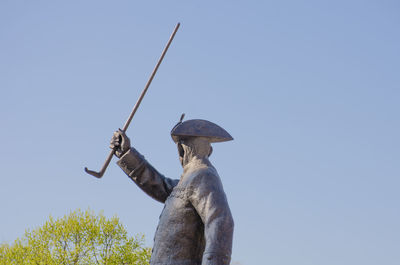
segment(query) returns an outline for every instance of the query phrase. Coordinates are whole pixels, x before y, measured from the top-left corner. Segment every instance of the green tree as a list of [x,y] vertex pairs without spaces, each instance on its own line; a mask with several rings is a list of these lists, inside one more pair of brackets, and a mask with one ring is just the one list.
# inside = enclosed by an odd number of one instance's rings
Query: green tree
[[95,215],[92,211],[88,210],[85,211],[77,210],[62,218],[56,219],[50,218],[44,225],[31,231],[27,230],[22,238],[17,240],[12,244],[2,244],[0,247],[0,264],[36,265],[58,265],[62,264],[69,265],[76,264],[89,265],[93,264],[110,265],[132,264],[139,265],[149,264],[150,253],[150,249],[143,247],[144,236],[129,237],[125,229],[117,217],[106,219],[103,214]]

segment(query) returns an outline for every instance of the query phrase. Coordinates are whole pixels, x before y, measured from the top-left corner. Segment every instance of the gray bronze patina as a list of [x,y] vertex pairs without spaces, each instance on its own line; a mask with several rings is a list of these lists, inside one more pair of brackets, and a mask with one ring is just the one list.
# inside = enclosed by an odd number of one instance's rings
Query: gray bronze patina
[[143,191],[156,200],[165,204],[164,208],[161,214],[154,240],[154,244],[150,262],[151,265],[225,265],[230,263],[233,231],[233,221],[221,181],[216,170],[208,159],[212,151],[210,143],[232,140],[231,136],[223,129],[216,124],[203,120],[189,120],[184,122],[180,122],[171,130],[171,135],[178,148],[180,160],[183,167],[183,173],[180,179],[170,179],[165,177],[149,164],[140,153],[130,146],[130,141],[123,131],[115,132],[110,145],[120,159],[117,163],[122,169]]

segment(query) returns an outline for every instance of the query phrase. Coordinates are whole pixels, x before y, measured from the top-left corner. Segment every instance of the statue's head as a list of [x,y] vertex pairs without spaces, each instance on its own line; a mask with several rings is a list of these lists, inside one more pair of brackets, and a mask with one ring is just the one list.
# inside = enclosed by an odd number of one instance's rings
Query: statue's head
[[212,151],[211,143],[228,141],[233,140],[232,136],[225,130],[221,127],[209,121],[197,119],[189,120],[182,122],[184,115],[183,113],[180,120],[171,131],[171,136],[174,142],[177,144],[179,156],[182,166],[186,165],[189,162],[195,157],[202,159],[207,158],[211,155]]

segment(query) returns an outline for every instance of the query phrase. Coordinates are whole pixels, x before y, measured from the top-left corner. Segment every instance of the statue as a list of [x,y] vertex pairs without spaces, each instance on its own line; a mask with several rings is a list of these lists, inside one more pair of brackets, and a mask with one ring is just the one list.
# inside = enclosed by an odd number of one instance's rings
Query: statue
[[180,121],[172,130],[171,134],[173,141],[177,144],[180,162],[183,168],[183,173],[179,179],[166,178],[161,174],[135,149],[130,146],[130,141],[123,130],[115,132],[111,141],[110,148],[115,150],[114,154],[119,158],[118,164],[121,168],[143,191],[156,200],[165,204],[164,208],[160,216],[159,224],[156,230],[150,264],[155,265],[225,265],[230,263],[232,244],[233,228],[234,224],[221,181],[216,170],[209,160],[212,150],[211,143],[227,141],[234,139],[226,131],[219,126],[206,120],[189,120],[182,122],[183,114]]
[[120,159],[117,163],[128,176],[145,192],[156,200],[165,204],[164,208],[160,216],[159,224],[156,230],[150,264],[155,265],[229,265],[232,247],[233,225],[233,220],[221,182],[217,172],[208,159],[212,152],[211,143],[228,141],[233,139],[226,131],[217,125],[205,120],[190,120],[183,122],[183,114],[180,121],[171,131],[171,135],[178,148],[179,158],[183,168],[183,173],[180,179],[170,179],[163,176],[153,167],[144,158],[137,150],[131,147],[129,139],[125,133],[159,67],[179,27],[179,22],[175,28],[138,100],[123,127],[113,135],[110,146],[111,150],[100,171],[93,171],[85,167],[85,172],[97,178],[102,178],[114,154]]

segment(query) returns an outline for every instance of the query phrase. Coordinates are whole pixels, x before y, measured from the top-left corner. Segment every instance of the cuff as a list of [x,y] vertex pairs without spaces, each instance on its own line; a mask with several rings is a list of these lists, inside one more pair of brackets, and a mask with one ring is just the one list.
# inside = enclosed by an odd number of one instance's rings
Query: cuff
[[202,265],[229,265],[230,263],[230,256],[214,252],[207,252],[203,254]]
[[145,162],[145,158],[138,152],[133,148],[132,148],[124,154],[117,162],[117,164],[127,175],[131,177],[135,175],[143,166]]

